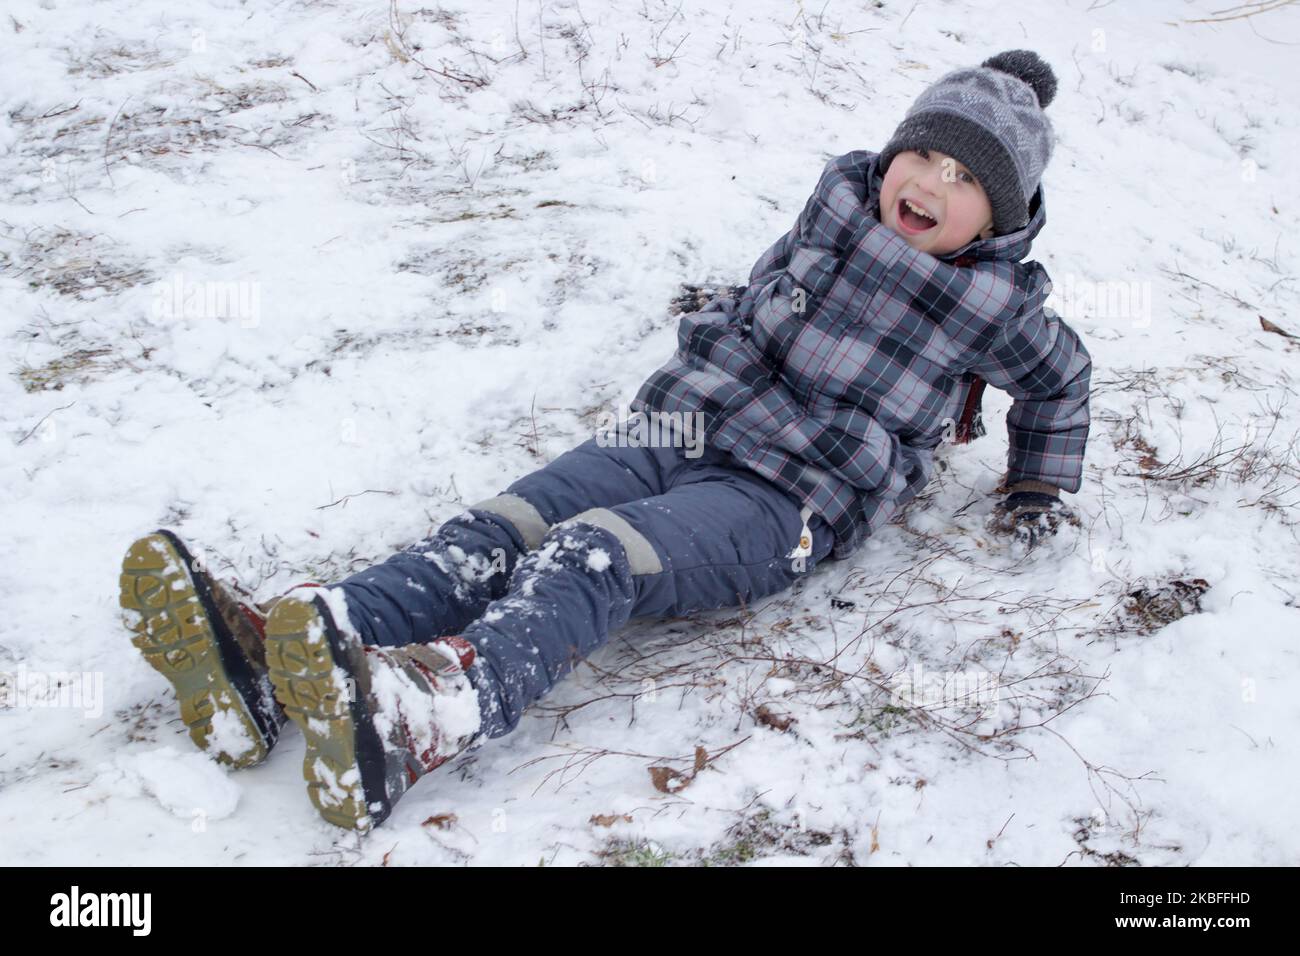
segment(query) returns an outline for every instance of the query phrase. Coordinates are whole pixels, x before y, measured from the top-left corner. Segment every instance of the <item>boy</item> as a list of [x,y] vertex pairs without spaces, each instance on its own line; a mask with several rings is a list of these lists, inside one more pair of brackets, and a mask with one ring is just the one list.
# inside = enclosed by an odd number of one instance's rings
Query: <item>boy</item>
[[677,354],[640,387],[634,410],[704,423],[704,447],[609,447],[595,437],[446,522],[429,538],[333,586],[296,588],[263,613],[200,570],[178,538],[164,530],[136,541],[124,561],[121,599],[137,647],[174,685],[193,739],[217,758],[238,768],[263,759],[290,718],[307,738],[304,775],[316,809],[331,823],[365,833],[383,821],[414,781],[471,745],[513,730],[524,710],[631,618],[748,603],[783,590],[824,558],[845,558],[925,486],[942,439],[970,440],[983,381],[1010,391],[1008,495],[995,510],[995,525],[1033,542],[1070,516],[1056,493],[1079,490],[1088,423],[1089,358],[1077,335],[1042,305],[1050,287],[1042,266],[1022,260],[1045,220],[1039,177],[1051,153],[1051,127],[1042,111],[1056,91],[1052,70],[1029,51],[1011,51],[945,76],[920,95],[880,155],[858,150],[829,162],[795,226],[759,259],[739,297],[722,296],[680,322]]

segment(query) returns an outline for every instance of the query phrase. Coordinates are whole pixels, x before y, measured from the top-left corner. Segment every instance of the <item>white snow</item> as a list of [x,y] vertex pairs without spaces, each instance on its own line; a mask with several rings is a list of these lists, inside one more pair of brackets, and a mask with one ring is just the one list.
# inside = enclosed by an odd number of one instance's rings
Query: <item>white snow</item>
[[312,765],[316,781],[324,786],[319,791],[322,802],[327,803],[340,804],[346,801],[351,786],[356,780],[355,770],[351,769],[344,772],[342,778],[336,778],[333,772],[325,762],[318,758]]
[[225,753],[236,759],[252,749],[254,742],[243,722],[233,711],[214,708],[211,724],[212,728],[208,740],[208,748],[213,753]]
[[209,758],[191,748],[186,753],[168,746],[147,751],[118,756],[110,767],[105,764],[100,777],[91,783],[91,789],[101,787],[114,791],[136,782],[141,791],[151,796],[166,810],[187,820],[200,816],[210,821],[228,817],[235,812],[240,799],[240,788],[234,777]]
[[[101,674],[104,709],[0,706],[0,863],[377,864],[397,841],[401,864],[564,865],[606,859],[621,839],[684,862],[725,851],[741,818],[765,828],[758,863],[1097,865],[1119,853],[1148,865],[1300,863],[1298,609],[1295,339],[1262,329],[1259,317],[1300,335],[1296,270],[1300,199],[1294,186],[1297,8],[1215,25],[1186,23],[1222,7],[1207,0],[1129,4],[915,3],[794,5],[784,0],[521,5],[399,2],[396,35],[385,3],[321,6],[9,0],[0,46],[0,327],[9,369],[0,378],[0,486],[9,505],[0,524],[0,672]],[[163,525],[179,532],[214,571],[268,598],[306,581],[331,582],[371,565],[588,437],[600,412],[619,408],[676,346],[676,319],[665,311],[680,282],[743,282],[755,258],[793,223],[830,155],[881,148],[915,96],[943,72],[1015,46],[1039,50],[1060,78],[1050,115],[1060,140],[1044,180],[1049,220],[1033,251],[1054,277],[1057,305],[1094,355],[1093,427],[1076,528],[1027,557],[983,529],[1005,456],[1005,394],[986,399],[987,438],[945,454],[946,469],[907,514],[846,562],[823,565],[792,593],[682,621],[635,623],[568,678],[509,738],[488,742],[421,781],[361,847],[321,820],[304,795],[301,734],[287,731],[266,764],[230,775],[192,748],[168,685],[133,649],[117,609],[119,561],[133,539]],[[998,716],[975,726],[989,741],[940,729],[980,717],[952,702],[890,708],[896,680],[923,671],[999,676]],[[1170,579],[1205,579],[1204,611],[1147,634],[1117,613],[1127,593]],[[691,774],[697,745],[714,759],[673,796],[654,789],[649,766]],[[430,841],[419,824],[454,812],[458,829]],[[1129,312],[1116,315],[1107,296],[1137,282]],[[765,703],[794,719],[784,731],[755,716]],[[1219,452],[1216,474],[1176,474]]]
[[402,736],[399,727],[410,733],[416,753],[423,753],[433,746],[439,754],[454,752],[456,742],[477,732],[480,726],[481,714],[476,694],[466,677],[458,675],[440,677],[437,692],[430,694],[405,672],[378,655],[369,655],[368,661],[371,672],[372,690],[377,706],[373,718],[382,739],[392,741]]

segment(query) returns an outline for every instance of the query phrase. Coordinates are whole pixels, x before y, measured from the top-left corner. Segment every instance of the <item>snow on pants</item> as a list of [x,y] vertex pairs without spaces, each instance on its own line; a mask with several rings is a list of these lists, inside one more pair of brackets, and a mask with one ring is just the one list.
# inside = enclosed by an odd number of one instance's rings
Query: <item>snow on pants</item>
[[[345,591],[351,622],[365,643],[390,646],[427,641],[437,636],[460,634],[475,646],[478,656],[468,675],[479,693],[483,737],[498,737],[515,729],[524,711],[632,617],[675,617],[699,610],[742,605],[781,591],[829,555],[834,541],[828,525],[767,480],[707,446],[694,458],[682,447],[602,447],[594,437],[447,521],[430,537],[335,585]],[[812,554],[796,556],[806,514]]]

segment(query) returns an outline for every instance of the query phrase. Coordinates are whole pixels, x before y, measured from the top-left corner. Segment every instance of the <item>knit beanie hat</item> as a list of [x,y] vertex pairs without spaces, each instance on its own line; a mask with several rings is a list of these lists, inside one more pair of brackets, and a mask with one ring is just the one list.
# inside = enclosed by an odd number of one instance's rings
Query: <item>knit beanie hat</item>
[[1052,151],[1053,128],[1043,111],[1055,94],[1058,82],[1051,68],[1036,53],[1026,50],[1007,50],[984,61],[979,68],[961,68],[943,76],[919,95],[879,156],[879,170],[882,175],[899,152],[912,149],[933,149],[958,159],[978,179],[992,206],[994,234],[1003,235],[1020,229],[1028,223],[1028,205],[1035,192]]

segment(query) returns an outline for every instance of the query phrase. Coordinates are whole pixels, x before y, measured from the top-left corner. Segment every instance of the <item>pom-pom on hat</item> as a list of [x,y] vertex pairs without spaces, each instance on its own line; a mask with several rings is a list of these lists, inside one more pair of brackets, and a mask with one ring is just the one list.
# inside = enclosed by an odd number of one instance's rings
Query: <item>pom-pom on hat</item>
[[1028,206],[1052,153],[1053,129],[1043,110],[1053,100],[1058,84],[1051,67],[1031,50],[1009,50],[989,58],[976,68],[961,68],[943,76],[919,95],[882,151],[879,166],[882,175],[899,152],[912,149],[932,149],[955,157],[978,179],[992,206],[995,234],[1001,235],[1021,229],[1028,221]]

